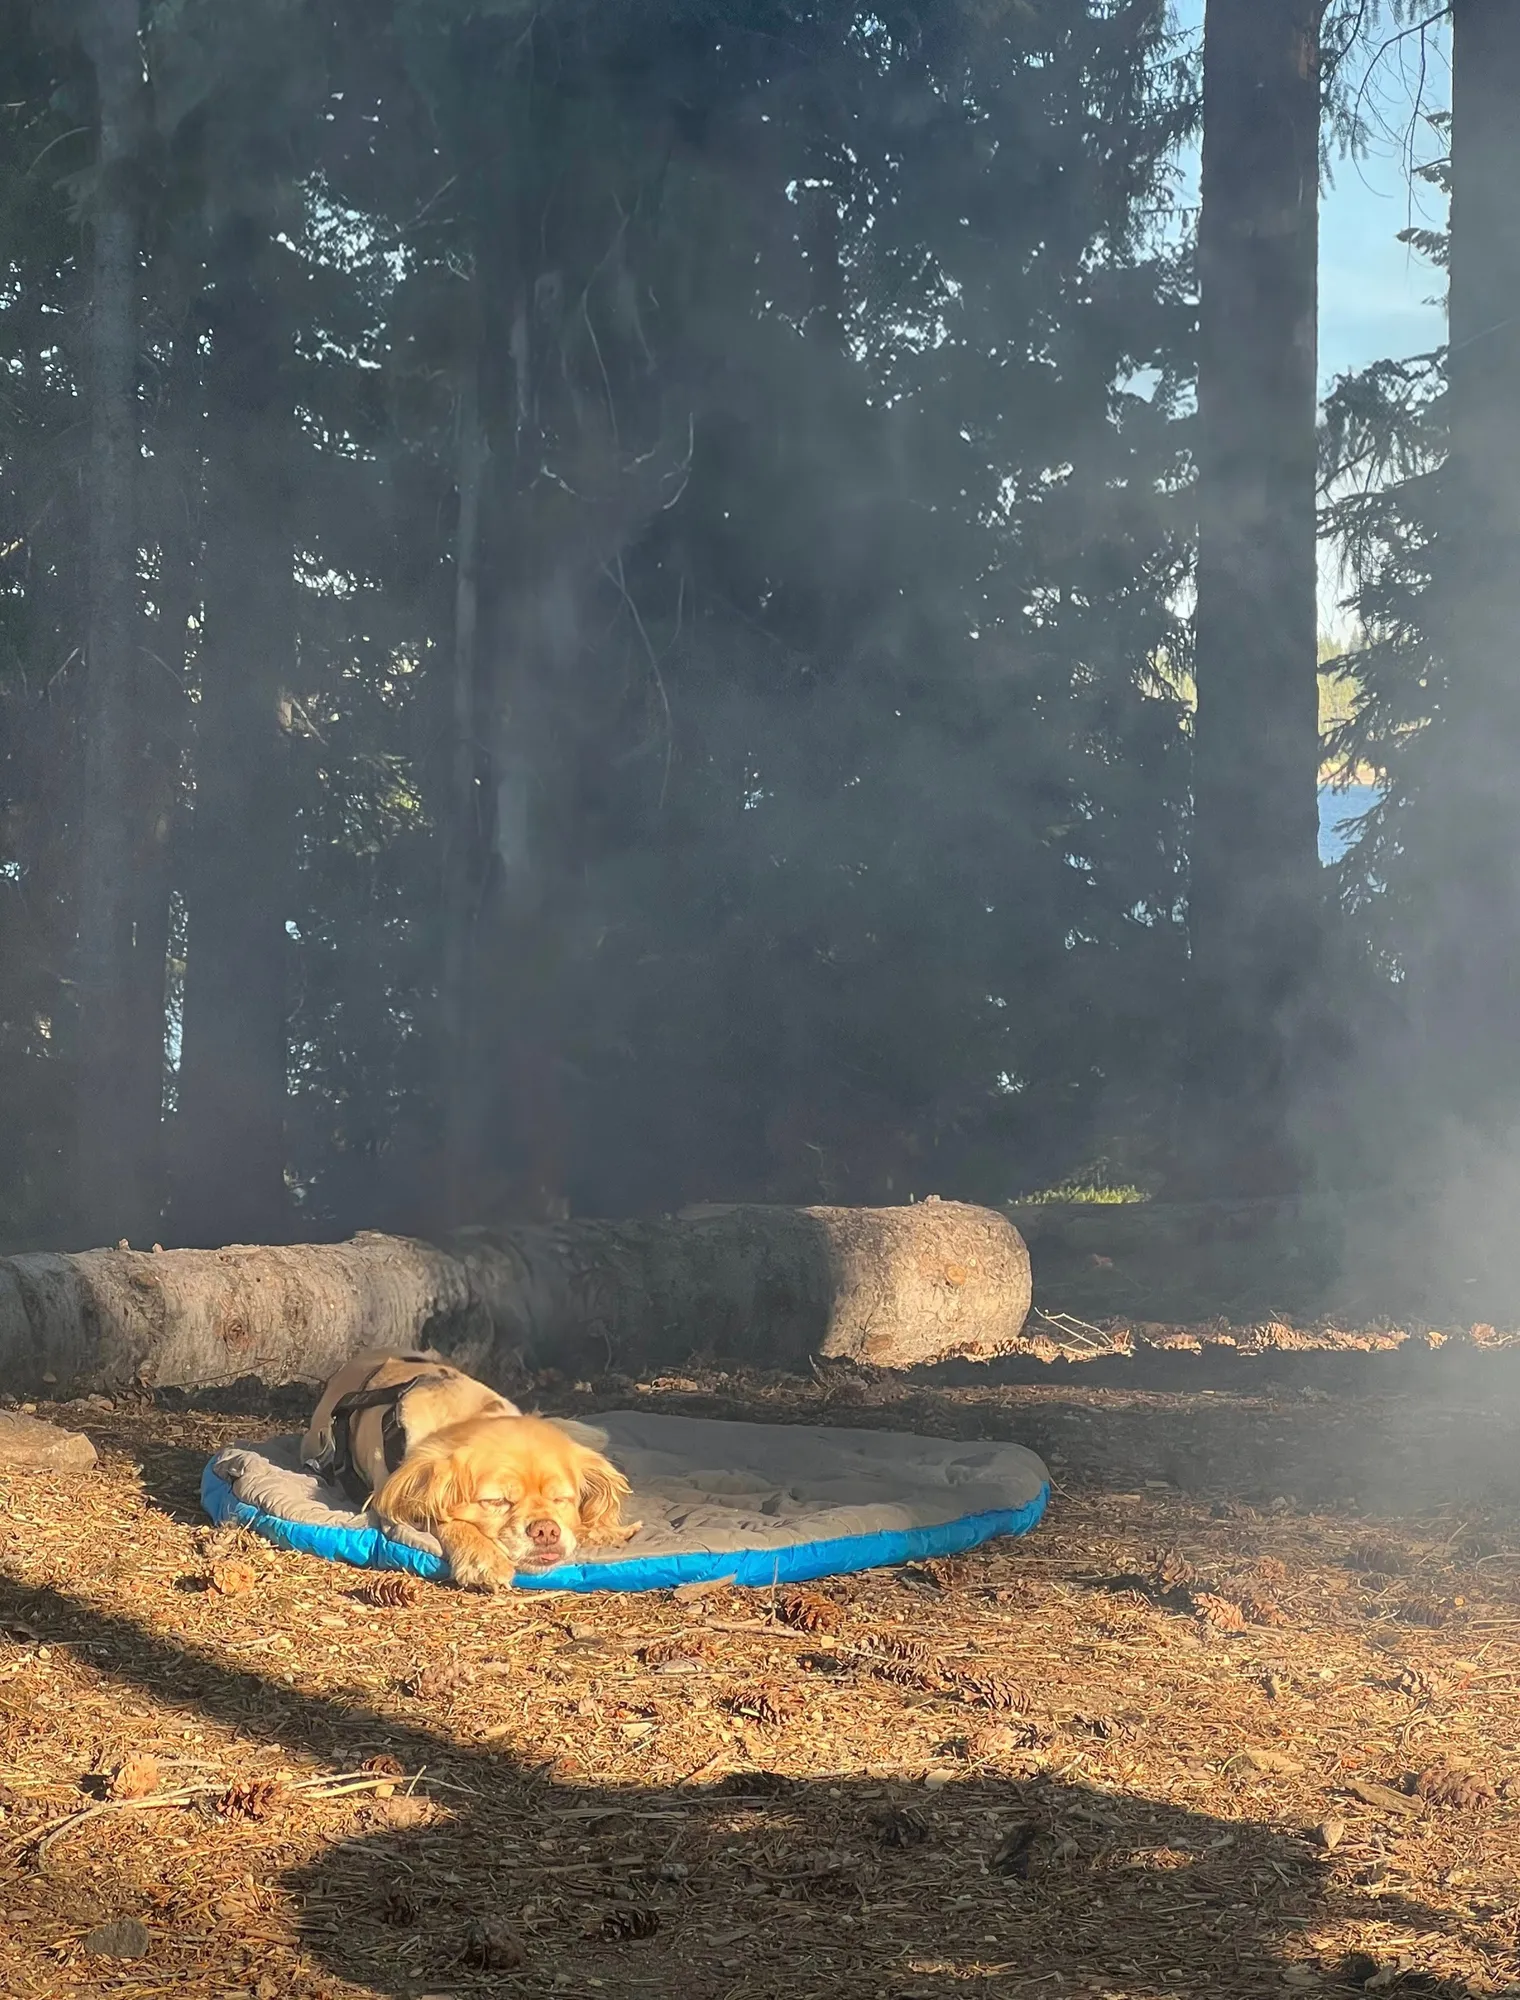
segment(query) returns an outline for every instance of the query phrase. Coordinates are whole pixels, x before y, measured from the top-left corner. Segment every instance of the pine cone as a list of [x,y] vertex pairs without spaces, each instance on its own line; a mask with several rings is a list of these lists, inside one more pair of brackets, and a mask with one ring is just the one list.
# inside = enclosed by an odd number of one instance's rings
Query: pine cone
[[967,1582],[971,1572],[971,1564],[964,1557],[930,1557],[918,1565],[919,1573],[940,1589],[948,1589]]
[[1354,1571],[1370,1575],[1396,1576],[1406,1573],[1409,1567],[1407,1559],[1402,1552],[1391,1545],[1373,1541],[1363,1541],[1352,1547],[1346,1555],[1346,1566]]
[[784,1690],[771,1682],[735,1691],[726,1700],[728,1711],[737,1717],[754,1721],[770,1726],[779,1726],[789,1720],[794,1711],[794,1703]]
[[162,1788],[160,1769],[155,1758],[148,1754],[138,1753],[128,1756],[112,1773],[107,1786],[107,1795],[114,1800],[135,1800],[151,1796]]
[[927,1658],[923,1664],[889,1657],[869,1662],[871,1674],[877,1679],[889,1684],[919,1691],[941,1692],[941,1676],[937,1663]]
[[1236,1634],[1246,1629],[1246,1621],[1240,1607],[1223,1597],[1209,1592],[1194,1592],[1191,1599],[1194,1615],[1211,1630],[1223,1634]]
[[645,1907],[627,1906],[611,1909],[602,1920],[601,1935],[611,1941],[641,1940],[653,1937],[662,1926],[658,1911]]
[[1147,1580],[1158,1595],[1164,1596],[1180,1590],[1187,1590],[1199,1581],[1199,1572],[1176,1548],[1154,1552],[1149,1561]]
[[840,1608],[830,1599],[818,1592],[803,1588],[793,1588],[782,1591],[777,1601],[778,1614],[784,1623],[807,1634],[814,1635],[840,1630],[845,1621]]
[[1020,1713],[1028,1710],[1029,1702],[1024,1690],[1015,1683],[1000,1676],[964,1673],[954,1676],[964,1698],[981,1706],[998,1711]]
[[406,1572],[384,1572],[372,1578],[363,1586],[359,1594],[362,1601],[374,1607],[390,1608],[413,1606],[418,1600],[419,1592],[415,1582]]
[[516,1970],[526,1965],[526,1953],[521,1942],[511,1930],[496,1920],[475,1917],[466,1924],[461,1955],[467,1963],[485,1970]]
[[867,1823],[872,1836],[881,1846],[891,1848],[910,1848],[921,1844],[927,1840],[929,1832],[928,1824],[921,1814],[910,1808],[889,1808],[870,1815]]
[[211,1590],[220,1595],[229,1596],[248,1594],[257,1588],[258,1575],[249,1563],[237,1561],[218,1561],[211,1564],[207,1579]]
[[1495,1790],[1483,1777],[1466,1769],[1441,1762],[1427,1769],[1417,1777],[1415,1788],[1417,1794],[1435,1806],[1472,1812],[1495,1802]]
[[710,1658],[716,1650],[714,1640],[705,1633],[690,1633],[651,1642],[641,1650],[640,1658],[647,1667],[657,1667],[680,1661],[695,1661]]
[[1235,1604],[1249,1623],[1266,1627],[1280,1627],[1288,1623],[1280,1606],[1269,1591],[1261,1587],[1256,1577],[1247,1574],[1228,1578],[1222,1589],[1222,1594]]
[[272,1780],[264,1779],[234,1784],[215,1799],[214,1806],[217,1815],[225,1819],[242,1818],[257,1821],[267,1818],[279,1790],[278,1784]]
[[979,1725],[965,1741],[964,1754],[968,1762],[995,1767],[1020,1759],[1039,1744],[1039,1731],[1033,1723],[1025,1721],[1019,1723],[991,1722]]
[[1412,1664],[1402,1668],[1393,1684],[1397,1692],[1414,1699],[1428,1700],[1439,1692],[1438,1684],[1428,1673]]
[[1426,1629],[1440,1629],[1450,1622],[1451,1607],[1437,1599],[1427,1595],[1415,1595],[1406,1599],[1396,1607],[1394,1615],[1402,1623]]
[[926,1642],[891,1631],[877,1631],[867,1635],[863,1645],[869,1650],[929,1671],[937,1665],[937,1659],[933,1650]]

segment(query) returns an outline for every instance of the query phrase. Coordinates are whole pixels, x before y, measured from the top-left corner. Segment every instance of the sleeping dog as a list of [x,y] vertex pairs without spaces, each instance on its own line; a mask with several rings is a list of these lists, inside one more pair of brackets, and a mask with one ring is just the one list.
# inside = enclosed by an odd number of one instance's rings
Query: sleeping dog
[[522,1413],[514,1404],[426,1350],[402,1354],[374,1351],[357,1356],[326,1384],[301,1448],[302,1461],[323,1478],[341,1485],[357,1505],[372,1507],[382,1524],[399,1523],[431,1533],[440,1544],[458,1584],[489,1591],[504,1588],[518,1569],[545,1569],[571,1560],[578,1547],[621,1544],[639,1531],[618,1518],[629,1483],[589,1440],[593,1432]]

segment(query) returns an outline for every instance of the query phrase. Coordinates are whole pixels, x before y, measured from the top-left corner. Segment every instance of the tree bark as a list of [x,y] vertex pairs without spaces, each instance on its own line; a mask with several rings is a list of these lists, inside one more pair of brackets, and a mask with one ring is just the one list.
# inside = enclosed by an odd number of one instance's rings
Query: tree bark
[[1001,1215],[959,1204],[930,1201],[909,1208],[874,1210],[711,1207],[651,1222],[580,1221],[465,1232],[440,1245],[369,1234],[342,1245],[29,1255],[0,1260],[0,1378],[14,1389],[35,1386],[45,1373],[77,1388],[129,1383],[202,1388],[253,1375],[269,1383],[321,1379],[361,1348],[435,1345],[484,1380],[509,1383],[528,1365],[599,1371],[683,1360],[695,1353],[791,1368],[819,1355],[889,1368],[998,1355],[1016,1342],[1030,1304],[1029,1258],[1022,1240]]
[[508,551],[483,612],[487,657],[477,678],[485,861],[475,940],[475,977],[495,1001],[474,1039],[474,1074],[492,1079],[492,1089],[477,1093],[473,1207],[542,1220],[564,1212],[567,1147],[559,1082],[559,1045],[564,1025],[559,991],[563,932],[573,909],[576,882],[568,858],[574,795],[573,744],[577,671],[581,663],[580,586],[571,540],[575,527],[556,509],[545,510],[541,488],[543,393],[538,364],[549,335],[531,310],[533,230],[520,216],[516,229],[495,245],[483,265],[486,350],[496,358],[483,377],[484,420],[493,441],[493,534]]
[[138,214],[133,181],[142,98],[138,0],[94,0],[81,19],[82,34],[95,71],[98,104],[97,193],[93,220],[92,299],[88,342],[91,443],[89,483],[89,606],[83,727],[84,759],[78,863],[76,970],[79,1010],[75,1164],[80,1219],[88,1233],[143,1238],[156,1228],[158,1201],[151,1165],[157,1137],[157,1104],[146,1114],[139,1085],[145,1066],[159,1073],[160,1049],[141,1046],[150,1028],[132,1002],[142,975],[135,956],[152,947],[136,926],[132,860],[138,844],[141,748],[134,711],[139,596],[135,510],[138,455]]
[[478,1083],[474,1029],[475,925],[483,891],[486,770],[482,769],[482,720],[478,669],[479,575],[482,500],[489,453],[481,416],[478,302],[471,302],[472,337],[462,363],[457,412],[456,481],[458,514],[454,545],[454,650],[452,667],[448,804],[450,820],[445,852],[444,947],[440,981],[440,1008],[445,1218],[451,1227],[460,1220],[479,1172]]
[[1314,994],[1321,902],[1317,815],[1319,760],[1316,625],[1316,334],[1320,79],[1319,0],[1208,0],[1205,35],[1202,205],[1198,251],[1200,296],[1196,716],[1190,918],[1193,956],[1190,1165],[1206,1191],[1277,1193],[1297,1179],[1288,1100]]
[[204,621],[194,759],[195,793],[186,876],[188,939],[172,1229],[177,1241],[195,1244],[279,1239],[286,1219],[284,1114],[287,1092],[286,937],[292,832],[288,787],[288,691],[295,641],[290,482],[293,478],[290,393],[283,323],[272,265],[274,250],[257,225],[241,217],[224,226],[208,263],[211,344],[206,366],[207,526],[202,570]]
[[189,630],[197,606],[196,543],[199,460],[199,326],[191,312],[174,333],[167,375],[166,407],[153,441],[160,477],[155,497],[156,524],[145,521],[143,539],[157,542],[157,570],[152,589],[157,618],[145,635],[146,666],[139,677],[136,721],[142,786],[132,866],[132,981],[128,1001],[135,1058],[129,1082],[135,1099],[134,1118],[147,1137],[141,1176],[157,1235],[168,1193],[168,1165],[164,1111],[171,905],[185,799],[183,769],[191,724]]
[[1421,780],[1428,819],[1415,998],[1442,1109],[1479,1129],[1498,1124],[1508,1149],[1520,1074],[1514,1027],[1520,999],[1520,678],[1515,668],[1520,617],[1520,203],[1520,11],[1508,0],[1457,0],[1453,13],[1448,395],[1450,438],[1435,575],[1432,635],[1445,676]]

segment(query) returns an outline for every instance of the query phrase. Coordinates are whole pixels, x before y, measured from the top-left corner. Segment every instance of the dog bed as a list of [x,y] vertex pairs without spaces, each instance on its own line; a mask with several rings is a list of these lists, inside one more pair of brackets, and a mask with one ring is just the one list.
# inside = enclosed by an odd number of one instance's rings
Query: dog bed
[[[1039,1522],[1049,1498],[1049,1474],[1034,1452],[1007,1442],[943,1440],[872,1430],[742,1423],[637,1412],[599,1414],[595,1427],[566,1423],[566,1428],[609,1454],[633,1484],[623,1516],[644,1523],[639,1535],[618,1549],[578,1551],[576,1561],[514,1579],[524,1589],[637,1591],[716,1580],[763,1587],[958,1553],[993,1538],[1025,1535]],[[428,1579],[446,1579],[449,1565],[432,1537],[401,1528],[382,1531],[371,1514],[354,1512],[346,1496],[301,1467],[297,1437],[224,1447],[206,1466],[201,1501],[214,1520],[244,1525],[275,1544],[370,1569],[403,1570]]]

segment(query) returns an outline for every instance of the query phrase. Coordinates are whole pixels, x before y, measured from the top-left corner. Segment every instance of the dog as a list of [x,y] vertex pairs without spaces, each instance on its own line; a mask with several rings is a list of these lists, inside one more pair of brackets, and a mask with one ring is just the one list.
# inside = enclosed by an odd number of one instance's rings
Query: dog
[[409,1448],[446,1425],[481,1416],[521,1417],[518,1406],[451,1366],[434,1350],[399,1352],[377,1349],[359,1353],[326,1383],[301,1446],[301,1462],[328,1482],[339,1485],[357,1506],[364,1507],[402,1462]]
[[625,1544],[642,1526],[619,1519],[629,1483],[597,1447],[606,1439],[585,1427],[524,1414],[514,1404],[427,1351],[399,1354],[375,1351],[357,1357],[327,1383],[302,1446],[302,1462],[371,1507],[383,1524],[399,1523],[431,1533],[441,1546],[459,1585],[493,1592],[509,1585],[518,1570],[546,1569],[571,1560],[579,1547]]

